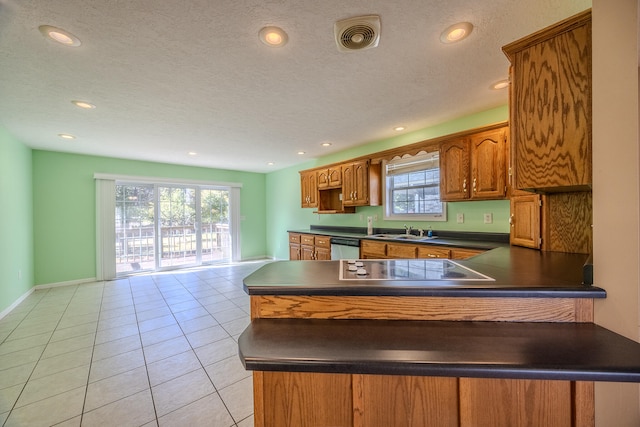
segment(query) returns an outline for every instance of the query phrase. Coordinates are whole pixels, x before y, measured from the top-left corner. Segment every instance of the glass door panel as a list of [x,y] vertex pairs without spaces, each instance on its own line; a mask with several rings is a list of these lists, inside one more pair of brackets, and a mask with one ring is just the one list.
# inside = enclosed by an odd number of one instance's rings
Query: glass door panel
[[155,206],[154,185],[116,185],[116,210],[115,215],[116,249],[116,273],[121,274],[155,269]]
[[225,261],[231,261],[231,241],[229,225],[229,191],[221,189],[209,189],[203,188],[201,191],[201,216],[200,225],[202,246],[201,251],[201,259],[203,263],[207,263]]
[[176,187],[158,186],[159,198],[159,233],[160,237],[159,246],[159,268],[194,265],[198,264],[197,253],[196,214],[197,210],[196,188],[190,187]]

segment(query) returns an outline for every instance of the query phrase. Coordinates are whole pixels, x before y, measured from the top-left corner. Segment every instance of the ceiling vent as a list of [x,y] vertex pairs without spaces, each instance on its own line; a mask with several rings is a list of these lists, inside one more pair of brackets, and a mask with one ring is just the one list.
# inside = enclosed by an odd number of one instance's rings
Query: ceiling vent
[[356,17],[338,21],[334,24],[334,29],[337,46],[339,51],[344,52],[348,52],[356,50],[362,50],[378,46],[380,35],[380,17],[376,15],[369,15],[367,16]]

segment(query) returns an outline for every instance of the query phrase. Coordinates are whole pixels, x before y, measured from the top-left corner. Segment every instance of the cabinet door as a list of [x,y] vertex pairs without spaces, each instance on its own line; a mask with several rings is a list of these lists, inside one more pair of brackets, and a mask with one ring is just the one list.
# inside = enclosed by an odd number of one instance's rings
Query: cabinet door
[[301,172],[301,206],[304,208],[318,208],[318,198],[317,175],[315,171],[311,172]]
[[592,181],[591,166],[592,146],[591,133],[591,13],[576,15],[575,21],[549,27],[548,35],[537,33],[533,40],[520,40],[504,47],[504,51],[510,58],[512,65],[511,102],[512,147],[515,160],[515,184],[518,189],[556,190],[561,188],[565,191],[588,190]]
[[541,199],[539,194],[529,194],[527,195],[512,195],[510,203],[510,244],[515,245],[539,249],[541,244],[540,240],[541,226],[540,222],[541,210]]
[[332,187],[337,187],[341,186],[342,182],[342,178],[341,169],[340,167],[336,167],[332,168],[329,168],[327,172],[327,177],[329,186]]
[[369,184],[368,161],[362,161],[353,164],[354,192],[353,204],[359,206],[364,206],[368,205],[369,199]]
[[290,243],[289,246],[289,252],[290,260],[300,260],[301,258],[300,245],[298,244]]
[[464,200],[470,197],[469,190],[470,186],[469,179],[470,155],[469,150],[469,142],[465,139],[458,139],[443,143],[440,148],[440,184],[441,200],[445,201]]
[[316,247],[312,246],[301,245],[300,247],[301,255],[300,259],[303,260],[314,260],[315,258],[315,248]]
[[386,258],[386,243],[367,240],[361,240],[361,257],[364,259]]
[[369,162],[365,160],[347,164],[342,166],[343,206],[367,206],[369,203]]
[[331,260],[331,253],[330,249],[320,247],[316,247],[315,250],[315,259],[318,260]]
[[471,151],[470,155],[471,159],[471,199],[500,199],[506,196],[507,157],[506,150],[506,130],[502,128],[473,135],[470,140]]
[[387,244],[387,256],[390,258],[401,258],[412,259],[416,258],[417,250],[416,245],[400,244],[395,244],[389,243],[391,244]]

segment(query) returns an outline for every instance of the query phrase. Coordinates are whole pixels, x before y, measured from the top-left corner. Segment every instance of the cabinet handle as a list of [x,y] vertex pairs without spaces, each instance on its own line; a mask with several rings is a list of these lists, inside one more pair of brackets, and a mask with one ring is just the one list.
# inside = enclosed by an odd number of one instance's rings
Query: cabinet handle
[[476,192],[477,192],[476,179],[475,177],[473,180],[473,191]]
[[435,255],[430,253],[426,255],[428,256],[426,257],[433,258],[437,258],[437,255]]
[[466,177],[463,181],[463,193],[466,194],[467,190],[467,181]]
[[509,217],[509,222],[512,228],[513,227],[515,226],[515,219],[514,214],[511,214],[510,219]]
[[357,198],[357,191],[354,191],[354,197],[353,197],[355,201]]

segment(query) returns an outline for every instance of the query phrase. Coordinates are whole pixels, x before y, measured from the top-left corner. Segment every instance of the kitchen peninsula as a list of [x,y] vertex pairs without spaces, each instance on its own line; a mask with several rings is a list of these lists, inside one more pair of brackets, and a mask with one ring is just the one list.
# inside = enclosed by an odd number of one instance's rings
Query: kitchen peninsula
[[[594,425],[593,381],[640,381],[640,345],[593,324],[593,299],[607,296],[601,288],[582,285],[582,269],[586,255],[543,252],[517,247],[499,247],[472,258],[454,262],[494,280],[369,280],[365,279],[340,280],[340,269],[345,267],[344,261],[282,261],[269,264],[244,279],[245,288],[251,298],[252,323],[239,338],[240,357],[246,368],[254,371],[255,426],[332,425],[346,426],[433,425],[472,426],[523,425],[572,426]],[[420,263],[441,260],[413,260]]]

